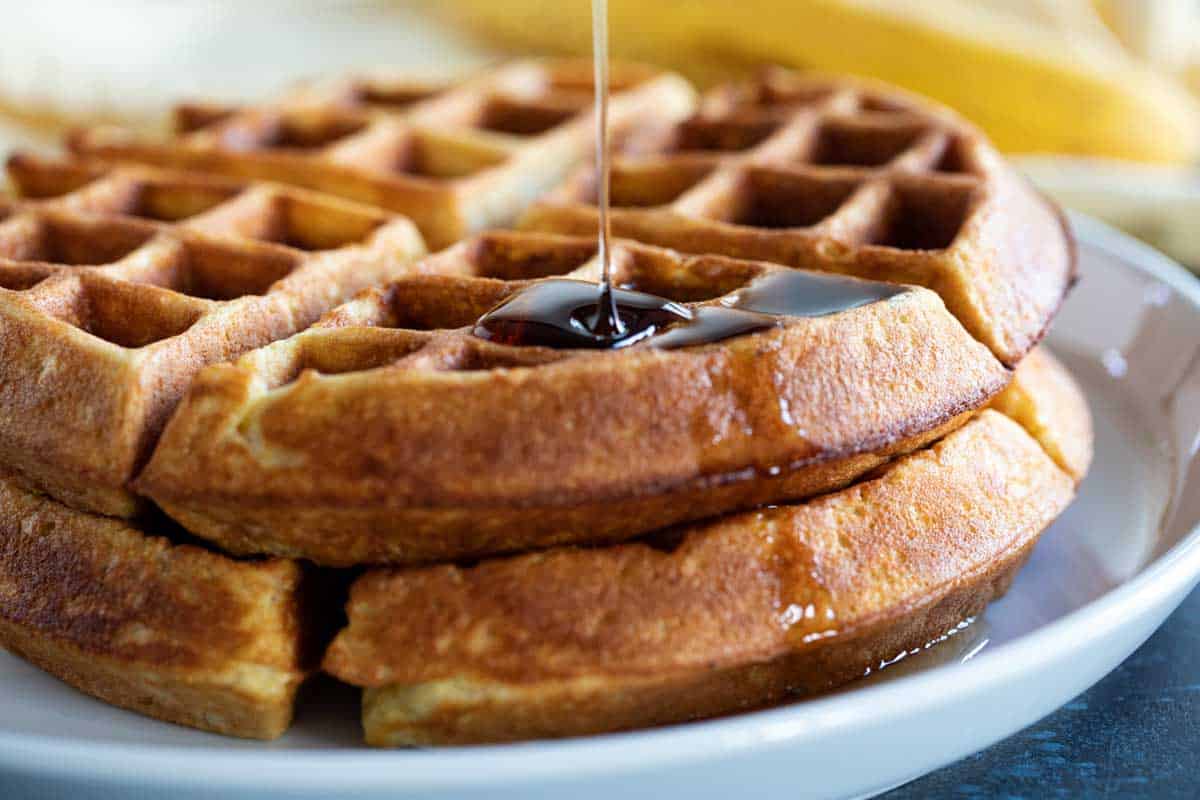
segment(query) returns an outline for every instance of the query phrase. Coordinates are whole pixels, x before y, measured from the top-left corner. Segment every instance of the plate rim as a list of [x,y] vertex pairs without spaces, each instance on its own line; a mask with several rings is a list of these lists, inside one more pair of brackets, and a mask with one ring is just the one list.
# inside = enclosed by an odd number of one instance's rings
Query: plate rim
[[[80,737],[0,732],[0,769],[106,782],[187,787],[201,783],[208,789],[252,785],[262,790],[338,791],[467,789],[565,778],[577,779],[733,757],[771,745],[786,745],[855,723],[868,707],[873,720],[901,717],[915,708],[953,701],[1045,667],[1067,651],[1084,649],[1111,634],[1113,618],[1132,619],[1183,593],[1200,579],[1200,518],[1177,542],[1122,584],[1065,615],[964,664],[946,664],[881,684],[779,707],[648,730],[615,733],[565,740],[410,751],[333,748],[229,749],[141,743],[113,744]],[[1200,280],[1165,255],[1087,215],[1068,212],[1078,239],[1169,285],[1200,313]],[[1178,485],[1168,499],[1167,510],[1177,502]],[[403,771],[379,768],[403,766]]]

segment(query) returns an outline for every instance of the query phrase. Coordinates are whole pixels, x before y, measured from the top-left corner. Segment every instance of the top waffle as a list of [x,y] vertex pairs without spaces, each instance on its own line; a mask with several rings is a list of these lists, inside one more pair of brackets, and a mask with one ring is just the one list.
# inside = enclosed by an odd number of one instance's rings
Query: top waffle
[[[1007,369],[1039,338],[1072,279],[1071,243],[1056,212],[1022,184],[978,135],[952,115],[892,92],[777,73],[708,96],[694,117],[692,90],[673,76],[629,66],[614,73],[614,120],[623,153],[614,172],[617,282],[702,310],[731,304],[762,276],[800,266],[816,281],[854,281],[831,272],[899,285],[873,302],[820,316],[780,316],[775,326],[711,344],[670,350],[655,338],[615,353],[498,345],[472,334],[477,317],[535,280],[597,277],[586,170],[528,213],[526,227],[587,231],[586,238],[526,231],[473,235],[426,259],[413,225],[381,208],[332,197],[327,191],[411,211],[435,243],[519,213],[537,190],[577,166],[589,148],[587,68],[560,64],[517,64],[453,87],[357,79],[310,87],[261,107],[182,106],[176,138],[152,145],[110,128],[83,132],[72,143],[82,156],[66,163],[14,158],[9,171],[25,199],[8,204],[0,230],[0,356],[0,463],[31,485],[84,509],[128,516],[147,495],[189,528],[235,552],[303,556],[322,563],[413,563],[578,542],[618,541],[682,521],[833,489],[961,424],[1007,383]],[[320,319],[316,318],[364,287],[376,287]],[[166,170],[163,164],[204,169],[212,175]]]
[[[613,234],[691,252],[721,254],[925,286],[939,293],[952,313],[1005,363],[1012,366],[1040,339],[1074,278],[1071,238],[1059,213],[1017,176],[976,129],[944,108],[888,88],[843,79],[813,78],[771,69],[753,83],[719,88],[706,97],[694,117],[678,122],[661,121],[630,133],[612,169]],[[526,215],[523,225],[529,229],[580,234],[596,230],[595,181],[592,169],[584,169]]]
[[[75,151],[90,156],[295,184],[403,213],[415,221],[431,247],[444,247],[474,231],[510,223],[531,201],[558,182],[591,150],[591,66],[580,62],[516,63],[460,84],[440,84],[402,79],[355,79],[302,88],[271,104],[242,108],[189,104],[176,109],[177,136],[165,142],[144,141],[120,129],[104,128],[82,132],[71,141]],[[695,105],[693,92],[679,77],[634,65],[619,65],[612,70],[609,120],[612,137],[619,139],[629,127],[650,117],[667,123],[687,115]]]
[[[834,489],[896,454],[918,447],[956,427],[1007,383],[1008,372],[948,314],[936,294],[914,287],[867,294],[875,300],[813,316],[780,316],[771,328],[706,345],[664,350],[655,336],[622,350],[571,350],[501,345],[472,335],[474,320],[507,297],[553,275],[596,280],[595,239],[493,232],[421,261],[417,273],[361,295],[303,333],[201,374],[136,485],[190,530],[234,552],[299,555],[324,564],[406,563],[527,549],[556,543],[618,541],[677,522]],[[802,274],[776,265],[675,252],[619,240],[614,249],[614,280],[620,285],[677,301],[697,313],[723,305],[771,273]],[[857,280],[813,273],[806,276],[812,292]]]

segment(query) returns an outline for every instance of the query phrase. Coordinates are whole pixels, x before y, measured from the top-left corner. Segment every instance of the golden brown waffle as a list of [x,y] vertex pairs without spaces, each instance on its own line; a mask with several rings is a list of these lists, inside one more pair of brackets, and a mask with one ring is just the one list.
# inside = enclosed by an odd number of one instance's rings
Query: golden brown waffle
[[[616,235],[691,252],[714,253],[925,286],[939,293],[950,310],[1005,363],[1012,366],[1041,338],[1075,276],[1070,235],[1058,211],[1021,180],[978,131],[945,109],[894,89],[837,78],[814,78],[773,69],[751,84],[719,88],[707,97],[696,115],[682,123],[650,125],[629,135],[624,154],[612,166],[612,230]],[[533,230],[585,235],[596,230],[595,177],[588,167],[527,214],[522,225]]]
[[[352,587],[349,624],[326,653],[325,669],[343,680],[365,687],[364,725],[368,742],[380,746],[478,743],[591,733],[674,722],[736,711],[839,685],[943,636],[1005,591],[1043,530],[1071,502],[1076,484],[1018,424],[990,409],[928,449],[899,458],[862,482],[805,503],[747,512],[681,528],[647,542],[588,549],[564,548],[477,564],[369,572]],[[1087,456],[1091,443],[1086,404],[1062,369],[1042,355],[1038,372],[1025,376],[1028,397],[1062,402],[1038,407],[1036,414],[1062,436],[1087,432],[1067,450]]]
[[50,499],[31,494],[0,477],[0,644],[77,688],[113,704],[168,721],[234,736],[271,739],[281,734],[291,721],[296,690],[315,664],[321,641],[306,641],[303,610],[306,588],[298,565],[280,560],[239,562],[190,544],[178,544],[154,533],[171,531],[169,523],[139,526],[70,509]]
[[991,406],[1021,424],[1039,443],[1056,464],[1077,482],[1082,481],[1092,460],[1093,437],[1090,413],[1086,401],[1069,373],[1045,351],[1038,349],[1030,353],[1020,366],[1008,387],[992,401]]
[[[99,128],[79,133],[71,145],[83,155],[295,184],[400,212],[414,219],[432,248],[444,247],[477,230],[510,223],[534,199],[560,180],[591,152],[592,135],[590,62],[517,62],[459,84],[431,84],[402,79],[353,79],[299,90],[272,104],[243,108],[186,105],[177,111],[177,136],[165,142],[147,141],[121,129]],[[670,121],[687,115],[694,106],[694,92],[680,77],[645,67],[616,64],[611,77],[610,130],[617,139],[634,123],[649,118]]]
[[[200,374],[136,485],[190,530],[236,553],[299,555],[323,564],[402,563],[477,556],[565,542],[612,542],[677,522],[838,488],[892,455],[924,445],[962,423],[1008,382],[1008,372],[948,314],[936,294],[914,287],[885,300],[818,317],[780,317],[778,326],[705,346],[663,351],[651,341],[621,350],[578,351],[500,345],[473,336],[470,325],[501,300],[547,274],[596,279],[595,241],[524,233],[491,233],[423,260],[416,274],[360,296],[301,334]],[[616,283],[699,307],[719,305],[754,281],[784,268],[758,262],[695,256],[619,241],[613,250]],[[813,275],[816,282],[855,283],[839,276]]]
[[4,204],[0,213],[0,461],[26,483],[78,507],[112,515],[131,515],[138,504],[125,486],[148,455],[160,430],[194,375],[204,364],[225,360],[299,330],[360,289],[403,273],[425,247],[411,222],[371,208],[293,188],[264,184],[246,185],[138,168],[108,170],[17,157],[10,164],[13,181],[31,198]]
[[[243,736],[277,736],[351,570],[315,570],[276,558],[239,561],[222,553],[298,556],[331,566],[378,564],[355,587],[348,626],[325,658],[330,672],[365,689],[366,734],[373,744],[491,741],[609,730],[717,714],[837,684],[958,624],[1003,590],[1042,529],[1065,507],[1090,458],[1090,420],[1071,378],[1033,348],[1073,278],[1072,245],[1056,211],[1029,190],[973,129],[947,112],[888,89],[779,73],[709,95],[696,116],[693,91],[673,75],[630,66],[614,72],[616,230],[615,264],[616,283],[670,298],[709,318],[777,278],[871,289],[869,301],[813,316],[778,316],[770,326],[698,346],[667,348],[674,330],[616,351],[518,347],[474,335],[475,320],[498,303],[554,277],[598,278],[588,171],[561,183],[591,153],[590,63],[521,63],[460,84],[360,78],[308,86],[260,107],[180,106],[177,135],[157,145],[109,128],[81,132],[70,161],[15,157],[8,168],[21,197],[0,203],[0,643],[99,698],[180,723]],[[561,188],[527,216],[529,230],[475,232],[514,219],[552,184]],[[390,211],[407,210],[440,251],[427,257],[417,227]]]

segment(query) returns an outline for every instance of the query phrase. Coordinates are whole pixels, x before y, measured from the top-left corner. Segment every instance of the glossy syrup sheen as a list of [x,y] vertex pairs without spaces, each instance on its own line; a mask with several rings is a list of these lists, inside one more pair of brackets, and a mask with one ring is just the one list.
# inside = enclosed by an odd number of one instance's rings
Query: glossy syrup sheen
[[592,0],[593,54],[595,149],[598,197],[598,257],[601,269],[601,278],[596,302],[597,309],[589,328],[603,337],[619,339],[625,331],[611,277],[610,223],[609,218],[610,192],[610,158],[608,136],[608,101],[609,81],[607,27],[607,0]]
[[514,295],[479,319],[473,332],[481,338],[509,345],[578,349],[619,349],[642,341],[659,348],[675,348],[715,342],[778,325],[785,316],[819,316],[886,299],[904,290],[895,286],[840,277],[793,271],[768,273],[717,304],[689,308],[662,297],[612,286],[609,226],[609,157],[607,119],[608,77],[606,0],[592,0],[595,140],[598,195],[598,257],[602,274],[599,284],[567,279],[542,280]]
[[616,330],[597,325],[597,317],[604,311],[596,302],[596,284],[572,279],[545,279],[515,294],[479,319],[474,328],[475,336],[506,345],[550,347],[564,349],[618,349],[643,341],[654,347],[666,349],[706,344],[780,325],[788,317],[818,317],[892,298],[906,289],[902,286],[797,270],[780,270],[760,276],[716,304],[690,308],[656,295],[624,289],[613,289],[613,303],[621,324]]

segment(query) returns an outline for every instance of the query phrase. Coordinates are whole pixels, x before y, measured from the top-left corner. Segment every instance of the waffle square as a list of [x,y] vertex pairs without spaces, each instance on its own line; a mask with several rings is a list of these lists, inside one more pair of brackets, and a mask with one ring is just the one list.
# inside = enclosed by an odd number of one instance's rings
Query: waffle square
[[[388,78],[355,78],[301,88],[271,104],[240,108],[191,104],[177,108],[175,137],[155,143],[118,129],[99,128],[81,132],[70,143],[77,154],[294,184],[403,213],[415,221],[431,248],[445,247],[473,232],[510,223],[530,202],[560,181],[591,152],[592,134],[590,65],[579,61],[513,63],[461,83],[440,84]],[[610,131],[618,139],[639,119],[675,120],[687,115],[694,106],[694,91],[678,76],[637,65],[615,65],[611,76]]]
[[17,158],[11,164],[12,178],[28,197],[3,204],[0,226],[0,418],[0,459],[25,483],[76,506],[106,514],[129,516],[139,504],[125,486],[148,456],[159,431],[198,370],[297,331],[358,290],[404,273],[425,248],[412,222],[381,211],[291,187],[223,181],[142,168],[115,168]]
[[[695,253],[715,253],[923,286],[935,290],[967,329],[1007,364],[1013,366],[1039,341],[1076,275],[1070,234],[1059,212],[1016,175],[978,131],[948,110],[892,89],[846,79],[812,77],[773,68],[753,82],[720,87],[707,94],[695,115],[678,123],[657,122],[630,132],[612,170],[613,234]],[[597,229],[595,170],[583,168],[526,214],[522,223],[527,229],[582,235]]]

